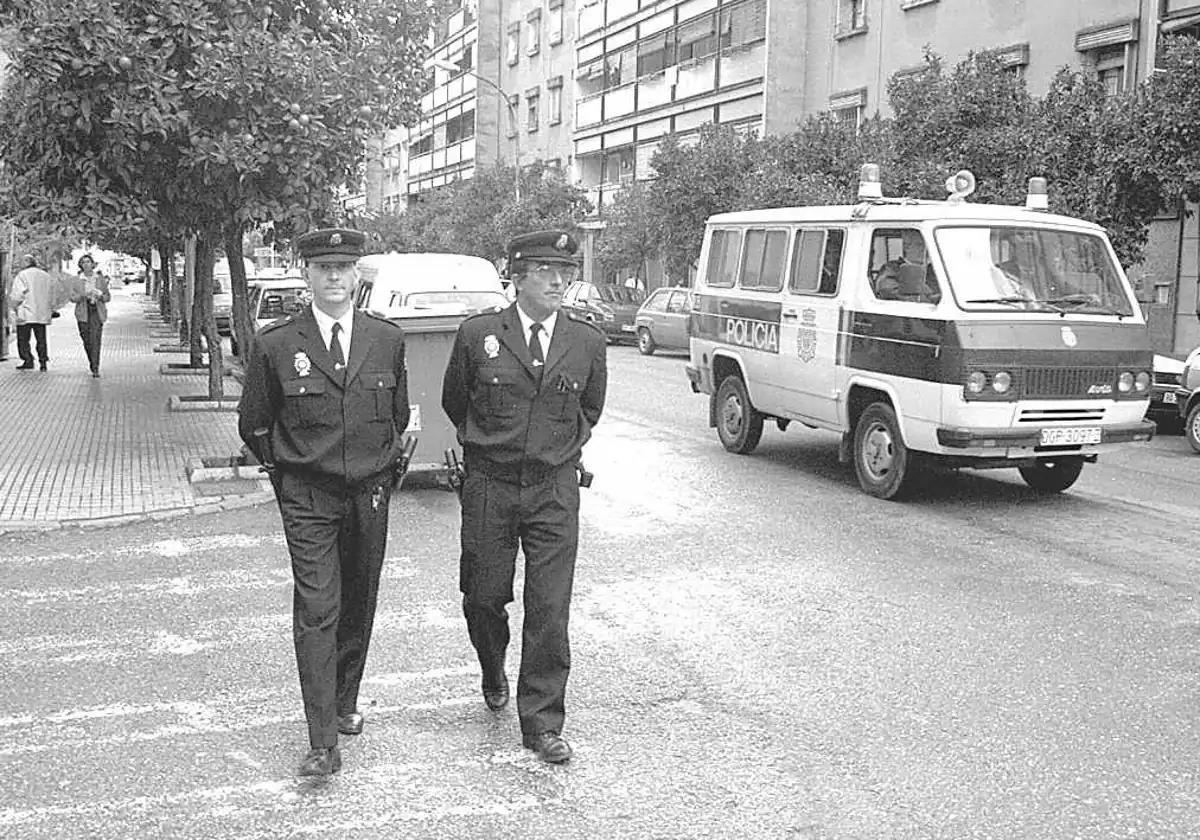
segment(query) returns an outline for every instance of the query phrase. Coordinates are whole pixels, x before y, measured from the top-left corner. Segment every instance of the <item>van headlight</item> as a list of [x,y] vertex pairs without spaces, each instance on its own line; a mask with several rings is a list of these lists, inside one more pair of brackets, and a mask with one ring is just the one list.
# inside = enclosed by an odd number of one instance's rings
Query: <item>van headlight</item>
[[1149,390],[1152,379],[1151,374],[1145,370],[1137,374],[1134,384],[1135,390],[1139,393],[1145,393]]
[[994,391],[999,394],[1005,394],[1010,390],[1012,383],[1012,377],[1007,371],[1000,371],[993,375],[991,384]]
[[967,376],[966,383],[966,388],[969,393],[976,394],[982,393],[987,383],[986,375],[981,371],[973,371]]
[[1134,389],[1135,377],[1131,372],[1126,371],[1119,374],[1117,384],[1118,392],[1124,394],[1130,393]]

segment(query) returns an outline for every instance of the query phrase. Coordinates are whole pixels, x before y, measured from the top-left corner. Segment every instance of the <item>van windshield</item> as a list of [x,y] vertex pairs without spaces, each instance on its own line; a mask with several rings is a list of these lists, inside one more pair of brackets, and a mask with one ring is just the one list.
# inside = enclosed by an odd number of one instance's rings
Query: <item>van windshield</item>
[[1135,312],[1119,271],[1103,239],[1096,235],[1070,231],[1008,226],[978,226],[974,227],[940,227],[934,233],[950,286],[963,309],[1015,308],[1033,310],[1131,316]]

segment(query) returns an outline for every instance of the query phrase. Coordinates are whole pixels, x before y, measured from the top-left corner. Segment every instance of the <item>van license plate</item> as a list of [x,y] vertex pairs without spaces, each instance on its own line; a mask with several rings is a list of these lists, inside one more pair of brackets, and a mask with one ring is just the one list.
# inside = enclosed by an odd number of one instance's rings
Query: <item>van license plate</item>
[[621,324],[620,328],[622,332],[635,332],[635,326],[628,324]]
[[1088,427],[1084,428],[1073,427],[1069,428],[1048,428],[1041,430],[1041,446],[1062,445],[1074,445],[1097,444],[1101,442],[1101,429],[1097,427]]
[[1173,405],[1177,404],[1177,398],[1175,393],[1171,392],[1164,392],[1162,400],[1164,404],[1168,404]]

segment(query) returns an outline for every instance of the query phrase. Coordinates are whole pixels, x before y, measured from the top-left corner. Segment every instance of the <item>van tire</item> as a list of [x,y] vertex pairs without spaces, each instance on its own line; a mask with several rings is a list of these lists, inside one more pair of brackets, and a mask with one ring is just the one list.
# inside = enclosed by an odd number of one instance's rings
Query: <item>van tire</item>
[[637,346],[642,355],[653,355],[656,349],[656,345],[650,333],[649,329],[643,327],[638,329],[637,338]]
[[1191,447],[1195,452],[1200,453],[1200,402],[1198,402],[1189,409],[1184,428],[1184,432],[1188,442]]
[[1027,484],[1036,491],[1044,493],[1061,493],[1073,485],[1080,475],[1083,465],[1082,456],[1065,456],[1060,458],[1043,459],[1030,466],[1019,467],[1019,472]]
[[739,375],[729,375],[721,383],[715,396],[715,409],[716,425],[719,438],[726,449],[736,454],[748,454],[754,450],[760,441],[763,429],[764,417],[751,404],[746,387]]
[[863,491],[877,498],[888,500],[900,498],[910,486],[915,461],[904,443],[894,409],[888,403],[876,402],[868,406],[861,414],[855,427],[852,455],[857,478]]

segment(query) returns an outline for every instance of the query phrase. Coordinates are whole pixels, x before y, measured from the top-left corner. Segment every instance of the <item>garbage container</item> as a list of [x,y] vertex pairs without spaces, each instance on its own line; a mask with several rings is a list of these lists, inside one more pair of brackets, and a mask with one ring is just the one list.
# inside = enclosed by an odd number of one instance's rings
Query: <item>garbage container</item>
[[392,317],[405,332],[408,389],[411,414],[406,436],[415,438],[417,442],[409,467],[409,473],[438,473],[448,478],[444,456],[447,449],[458,447],[456,430],[441,407],[442,382],[459,325],[466,316]]

